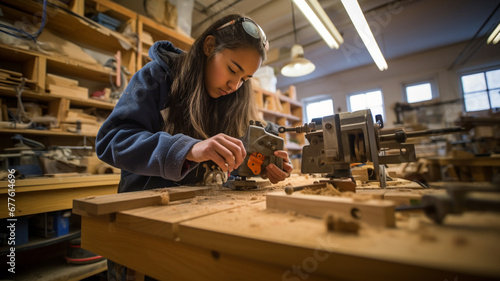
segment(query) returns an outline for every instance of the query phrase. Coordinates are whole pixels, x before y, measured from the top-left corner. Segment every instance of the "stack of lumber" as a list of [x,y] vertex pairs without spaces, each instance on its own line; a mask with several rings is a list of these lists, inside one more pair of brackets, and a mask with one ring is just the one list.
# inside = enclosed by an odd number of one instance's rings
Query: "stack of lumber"
[[79,86],[77,80],[72,79],[48,73],[46,79],[46,88],[50,93],[50,94],[55,96],[68,98],[75,99],[88,99],[89,92],[87,88]]
[[96,135],[101,125],[101,122],[99,122],[97,117],[86,113],[81,109],[70,108],[68,111],[64,119],[61,123],[61,126],[64,130],[72,132],[77,132],[77,123],[80,122],[81,124],[80,133],[87,135]]
[[[6,86],[10,87],[20,85],[22,81],[23,74],[18,72],[13,71],[0,68],[0,86]],[[28,80],[25,82],[33,82]]]

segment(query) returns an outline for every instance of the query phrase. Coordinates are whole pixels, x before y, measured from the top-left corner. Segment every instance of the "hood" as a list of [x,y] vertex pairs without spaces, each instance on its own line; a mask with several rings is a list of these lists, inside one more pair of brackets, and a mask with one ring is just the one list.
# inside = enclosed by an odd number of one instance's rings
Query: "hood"
[[167,41],[156,41],[153,45],[148,52],[149,57],[158,62],[164,69],[168,69],[174,57],[184,52],[180,49],[176,48],[171,42]]

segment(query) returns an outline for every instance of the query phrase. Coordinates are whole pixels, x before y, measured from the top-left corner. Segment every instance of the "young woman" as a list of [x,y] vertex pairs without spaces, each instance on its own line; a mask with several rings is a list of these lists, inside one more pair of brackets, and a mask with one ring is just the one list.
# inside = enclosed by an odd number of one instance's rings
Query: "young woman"
[[[201,162],[212,161],[224,172],[229,172],[241,166],[246,155],[245,148],[239,139],[243,136],[251,120],[258,120],[256,109],[254,105],[250,79],[265,59],[268,43],[262,29],[251,19],[237,15],[229,15],[217,21],[204,32],[194,43],[189,51],[185,53],[166,41],[157,42],[149,49],[149,56],[153,59],[135,74],[126,88],[112,113],[102,126],[97,136],[96,147],[97,154],[100,159],[122,170],[119,192],[126,192],[180,185],[196,184],[202,182],[205,167],[214,165],[200,165]],[[268,165],[262,175],[274,183],[284,180],[292,170],[286,151],[276,151],[275,155],[284,159],[283,171],[273,164]],[[134,272],[109,260],[108,269],[110,280],[128,280]]]
[[[258,120],[251,87],[249,80],[265,59],[268,43],[262,29],[251,19],[237,15],[229,15],[217,21],[204,32],[194,43],[189,51],[185,53],[166,41],[157,42],[149,49],[149,56],[153,59],[134,75],[121,97],[115,108],[98,133],[96,144],[97,155],[101,160],[123,170],[118,192],[123,192],[199,183],[205,171],[200,162],[212,161],[225,172],[237,169],[243,162],[246,152],[239,138],[243,137],[250,120]],[[292,170],[287,153],[283,151],[277,151],[276,155],[283,158],[285,163],[282,170],[273,164],[269,165],[263,175],[275,183],[285,179]]]

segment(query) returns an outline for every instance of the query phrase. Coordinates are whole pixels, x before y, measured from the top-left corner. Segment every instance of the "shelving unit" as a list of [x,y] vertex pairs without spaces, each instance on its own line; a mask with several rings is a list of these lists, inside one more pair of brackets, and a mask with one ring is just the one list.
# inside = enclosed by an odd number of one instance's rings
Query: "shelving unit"
[[[44,29],[63,39],[64,42],[71,42],[90,51],[99,53],[104,57],[114,57],[119,51],[121,63],[132,75],[144,65],[148,47],[145,43],[145,31],[152,35],[154,41],[161,40],[169,40],[182,49],[188,49],[194,40],[170,28],[166,27],[108,0],[74,0],[67,6],[57,1],[49,1],[47,8],[47,20]],[[0,69],[17,74],[27,80],[20,98],[23,104],[30,103],[40,107],[43,116],[49,115],[56,118],[59,125],[67,120],[69,111],[95,110],[105,115],[113,110],[115,103],[89,98],[83,98],[69,95],[65,92],[59,94],[48,90],[48,73],[68,80],[77,81],[77,85],[88,89],[89,96],[94,92],[110,86],[110,79],[116,79],[116,73],[112,68],[103,66],[100,62],[94,63],[74,57],[34,50],[27,47],[0,44]],[[16,179],[16,217],[27,216],[48,212],[71,209],[73,199],[115,193],[120,179],[120,174],[88,175]],[[2,113],[0,133],[1,140],[0,151],[13,146],[10,137],[19,134],[42,143],[47,147],[54,146],[94,145],[97,131],[85,131],[86,123],[82,122],[82,131],[78,133],[67,131],[63,126],[53,126],[48,130],[13,128]],[[56,257],[46,265],[40,261],[32,261],[36,266],[25,265],[29,272],[17,273],[15,278],[30,278],[43,276],[44,280],[79,280],[106,270],[106,262],[78,266],[65,264],[64,258]],[[21,20],[26,24],[38,29],[41,20],[33,15],[42,16],[43,0],[6,0],[0,2],[1,19],[12,22]],[[66,240],[79,236],[79,231],[75,230],[63,237],[48,239],[39,239],[18,247],[20,256],[18,266],[23,266],[21,257],[37,260],[45,247],[64,244]],[[106,14],[124,23],[137,36],[127,36],[117,31],[112,30],[86,17],[89,10]],[[0,83],[0,96],[3,114],[7,107],[14,110],[19,106],[15,85],[11,85],[4,79],[4,83]],[[0,199],[7,203],[7,186],[4,181],[0,183]],[[6,210],[0,212],[0,218],[4,219],[8,217]],[[48,267],[53,273],[47,275]],[[31,255],[32,250],[38,254]]]
[[[184,50],[188,50],[193,43],[194,39],[183,34],[177,31],[162,25],[156,22],[149,18],[145,17],[138,14],[137,27],[139,42],[138,47],[137,66],[141,67],[150,60],[148,55],[148,51],[152,44],[152,43],[161,40],[168,40],[172,42],[176,47]],[[146,33],[152,36],[150,38],[144,33]]]
[[[301,103],[287,96],[295,96],[295,86],[290,86],[286,93],[277,92],[275,93],[261,88],[257,82],[252,80],[252,87],[254,91],[254,100],[256,103],[262,119],[282,126],[291,127],[299,126],[303,125],[302,117],[303,115]],[[293,132],[286,132],[285,134],[281,134],[281,136],[285,141],[285,150],[287,150],[290,156],[294,170],[293,172],[299,173],[301,168],[301,157],[302,149],[305,144],[305,135]]]
[[[164,26],[108,0],[73,0],[69,6],[59,3],[60,7],[50,3],[47,8],[47,22],[45,28],[54,32],[65,39],[91,50],[97,50],[112,57],[119,50],[122,64],[133,74],[144,65],[150,45],[146,45],[145,32],[151,34],[153,40],[171,40],[177,47],[187,50],[194,40],[187,36],[173,29]],[[27,87],[22,94],[22,100],[40,103],[50,115],[57,117],[59,121],[63,121],[68,109],[75,108],[79,109],[94,108],[111,111],[115,104],[98,100],[64,96],[53,93],[48,93],[46,87],[46,77],[49,73],[78,80],[89,85],[89,94],[108,86],[110,78],[115,79],[115,70],[96,63],[89,63],[57,54],[48,54],[7,45],[0,44],[0,68],[18,72],[27,78]],[[23,1],[7,0],[0,6],[5,18],[13,20],[33,18],[34,13],[40,15],[43,8],[42,1]],[[108,15],[121,21],[129,26],[132,32],[138,33],[136,38],[127,37],[121,33],[103,26],[85,17],[86,10],[90,9]],[[13,87],[0,85],[0,98],[13,100],[17,97]],[[53,132],[60,132],[61,136],[82,136],[95,137],[96,133],[87,133],[84,129],[82,134],[77,134],[65,132],[56,128]],[[55,136],[59,133],[35,133],[25,130],[18,133],[25,133]],[[0,133],[14,133],[14,131],[4,127]]]

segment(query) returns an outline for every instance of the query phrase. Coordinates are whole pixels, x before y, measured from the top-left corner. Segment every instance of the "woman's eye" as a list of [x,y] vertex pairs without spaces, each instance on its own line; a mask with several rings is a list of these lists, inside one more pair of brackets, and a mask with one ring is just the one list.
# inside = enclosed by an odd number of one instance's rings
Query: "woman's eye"
[[228,67],[229,71],[234,74],[237,72],[233,71],[230,67]]

